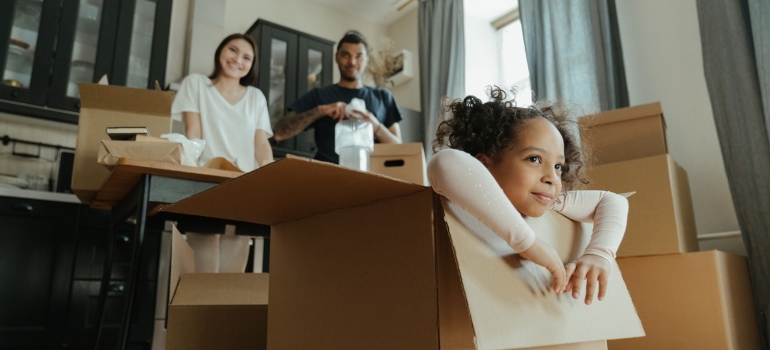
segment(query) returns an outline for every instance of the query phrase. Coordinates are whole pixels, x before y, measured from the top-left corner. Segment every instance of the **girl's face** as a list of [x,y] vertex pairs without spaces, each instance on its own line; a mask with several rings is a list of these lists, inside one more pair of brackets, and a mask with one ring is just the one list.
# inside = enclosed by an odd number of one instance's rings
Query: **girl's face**
[[478,157],[486,166],[492,174],[516,209],[524,216],[537,217],[541,216],[562,190],[561,174],[565,162],[564,149],[564,142],[559,132],[553,124],[542,117],[529,120],[519,127],[518,137],[509,149],[500,154],[498,161],[494,162],[483,154]]
[[222,68],[221,75],[230,78],[240,79],[248,74],[252,67],[254,56],[254,51],[251,45],[244,39],[234,39],[227,43],[223,48],[220,54],[219,61]]

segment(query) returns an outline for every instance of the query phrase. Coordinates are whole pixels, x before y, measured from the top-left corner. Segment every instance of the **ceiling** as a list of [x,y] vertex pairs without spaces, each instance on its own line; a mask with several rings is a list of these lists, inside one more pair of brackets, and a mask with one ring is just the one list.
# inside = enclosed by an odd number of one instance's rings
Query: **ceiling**
[[[308,0],[342,10],[359,16],[367,20],[384,25],[389,25],[417,8],[419,0]],[[518,0],[464,0],[464,10],[466,14],[481,19],[486,20],[490,22],[512,11],[518,7]],[[407,5],[399,11],[398,9],[405,4]]]

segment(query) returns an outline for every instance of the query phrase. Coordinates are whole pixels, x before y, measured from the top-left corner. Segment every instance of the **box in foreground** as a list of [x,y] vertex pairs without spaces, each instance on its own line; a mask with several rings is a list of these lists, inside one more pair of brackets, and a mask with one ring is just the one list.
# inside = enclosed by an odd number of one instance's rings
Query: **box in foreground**
[[612,340],[607,344],[610,350],[639,349],[703,349],[752,350],[761,348],[756,315],[746,258],[718,251],[707,251],[694,253],[622,258],[617,260],[648,336],[641,338]]
[[[163,211],[271,225],[270,295],[268,321],[268,347],[273,350],[286,349],[516,349],[543,346],[557,346],[561,349],[578,349],[582,346],[603,346],[603,339],[642,336],[643,332],[619,271],[614,269],[606,300],[587,306],[576,300],[547,291],[550,275],[544,270],[507,252],[490,249],[448,211],[446,217],[439,197],[429,188],[370,173],[349,170],[332,164],[288,157],[167,207]],[[563,258],[568,259],[580,252],[585,239],[563,240],[554,237],[591,235],[583,227],[568,220],[558,225],[570,229],[567,234],[541,237],[564,253]]]

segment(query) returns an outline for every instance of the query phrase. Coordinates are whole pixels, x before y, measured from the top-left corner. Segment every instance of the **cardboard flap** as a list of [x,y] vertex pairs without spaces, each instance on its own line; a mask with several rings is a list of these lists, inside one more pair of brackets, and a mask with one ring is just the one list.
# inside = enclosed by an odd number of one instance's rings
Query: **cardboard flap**
[[195,271],[195,264],[194,251],[186,241],[177,228],[176,225],[172,225],[172,238],[171,261],[171,266],[169,276],[169,302],[171,302],[175,295],[180,278],[183,274],[194,273]]
[[388,178],[380,175],[347,169],[331,163],[295,158],[285,158],[166,207],[162,211],[262,224],[272,225],[327,212],[418,192],[426,189],[426,187]]
[[178,287],[171,304],[175,306],[180,305],[233,305],[237,306],[250,305],[268,305],[268,294],[269,278],[267,273],[193,273],[182,275]]
[[[543,346],[611,339],[643,336],[644,332],[617,265],[614,265],[605,299],[586,306],[582,299],[575,300],[566,294],[558,295],[551,290],[552,278],[545,269],[519,257],[504,241],[471,215],[451,202],[445,201],[444,205],[451,241],[455,251],[476,337],[476,347],[482,349],[504,349]],[[590,239],[591,225],[577,223],[548,210],[541,218],[528,218],[529,223],[541,239],[553,247],[565,261],[572,260],[580,255]]]
[[118,110],[124,112],[167,117],[170,119],[171,109],[174,96],[173,92],[165,92],[143,89],[128,88],[126,87],[95,84],[81,83],[79,87],[81,98],[82,108],[108,110]]
[[625,121],[633,119],[647,117],[657,115],[661,115],[661,120],[665,130],[665,120],[663,116],[662,108],[660,102],[654,102],[646,104],[622,108],[612,110],[599,113],[592,115],[588,115],[579,119],[581,124],[592,125],[600,125]]
[[370,157],[393,157],[406,156],[419,155],[423,153],[422,143],[389,144],[381,143],[375,145],[373,151],[370,155]]

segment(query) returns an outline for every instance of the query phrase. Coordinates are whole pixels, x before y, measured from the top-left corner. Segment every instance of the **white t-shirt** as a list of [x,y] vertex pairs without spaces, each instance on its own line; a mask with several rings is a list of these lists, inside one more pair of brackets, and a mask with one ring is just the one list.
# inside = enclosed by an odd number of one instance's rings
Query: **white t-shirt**
[[266,98],[260,90],[251,86],[247,87],[247,91],[240,101],[234,104],[229,103],[216,88],[208,77],[200,74],[191,74],[184,79],[179,90],[176,94],[172,107],[172,113],[192,112],[199,113],[201,117],[202,138],[207,142],[198,163],[201,166],[214,157],[222,157],[233,163],[242,170],[247,172],[258,168],[258,164],[255,159],[254,138],[256,129],[264,130],[270,138],[273,134],[270,123]]

